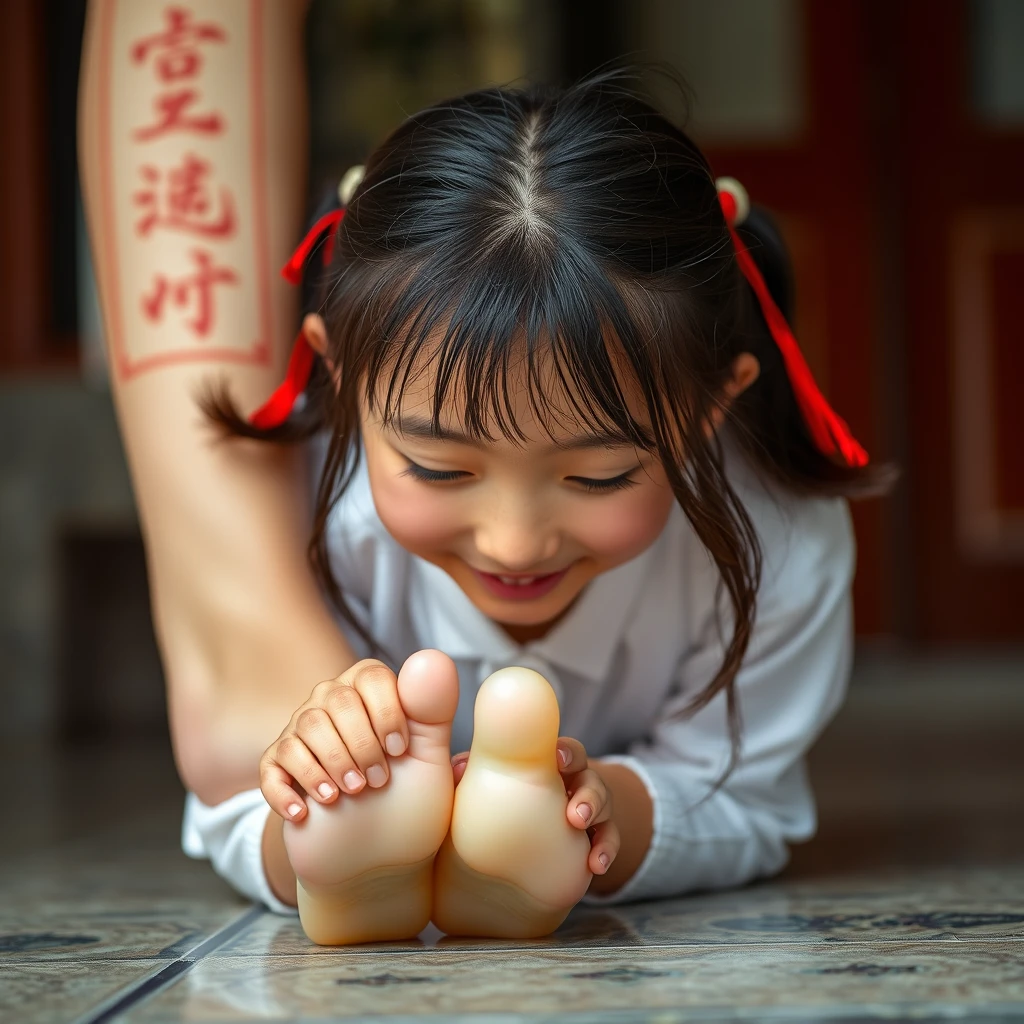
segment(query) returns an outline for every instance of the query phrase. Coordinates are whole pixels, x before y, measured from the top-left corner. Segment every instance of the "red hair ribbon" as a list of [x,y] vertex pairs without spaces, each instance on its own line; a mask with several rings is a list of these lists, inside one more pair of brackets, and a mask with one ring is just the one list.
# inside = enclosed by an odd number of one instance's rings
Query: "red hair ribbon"
[[[267,429],[280,426],[288,419],[298,398],[305,391],[314,363],[314,352],[308,343],[304,333],[301,329],[297,336],[290,356],[285,379],[264,404],[249,417],[249,424],[260,429]],[[327,233],[323,243],[323,262],[326,267],[332,256],[337,229],[346,211],[342,208],[330,211],[316,221],[280,272],[290,283],[298,285],[301,281],[303,269],[313,249],[323,235]]]
[[838,452],[849,466],[860,467],[868,463],[868,454],[853,437],[848,426],[831,408],[819,389],[786,320],[774,301],[755,262],[735,229],[745,218],[750,206],[746,192],[734,179],[722,178],[716,183],[719,199],[735,249],[740,268],[757,296],[762,312],[782,356],[798,404],[815,444],[822,453],[831,456]]

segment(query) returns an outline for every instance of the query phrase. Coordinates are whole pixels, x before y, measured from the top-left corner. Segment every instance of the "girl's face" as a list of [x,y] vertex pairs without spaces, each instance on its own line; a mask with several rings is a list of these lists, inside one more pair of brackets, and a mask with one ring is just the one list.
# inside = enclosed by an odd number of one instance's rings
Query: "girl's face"
[[[564,414],[546,430],[533,416],[523,374],[519,379],[509,370],[517,425],[528,440],[514,444],[488,423],[494,442],[476,441],[467,436],[454,402],[451,415],[441,417],[442,436],[431,436],[432,374],[423,372],[403,391],[393,426],[384,427],[379,416],[362,403],[361,426],[374,502],[382,522],[402,547],[447,571],[476,606],[520,643],[543,636],[567,610],[594,577],[637,556],[659,537],[675,500],[659,459],[622,438],[597,435]],[[643,423],[639,405],[630,410]]]

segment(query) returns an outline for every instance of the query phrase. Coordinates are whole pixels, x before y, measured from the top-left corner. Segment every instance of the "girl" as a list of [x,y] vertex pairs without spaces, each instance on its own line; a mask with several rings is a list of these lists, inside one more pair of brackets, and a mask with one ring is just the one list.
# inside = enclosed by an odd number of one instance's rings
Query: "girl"
[[[741,188],[717,185],[696,145],[611,73],[565,90],[487,89],[413,115],[372,153],[343,210],[323,211],[288,269],[311,289],[286,381],[255,414],[246,415],[271,389],[262,370],[220,365],[230,384],[203,398],[207,418],[237,439],[212,447],[195,422],[195,364],[173,362],[113,384],[144,528],[176,759],[187,793],[182,845],[243,892],[281,913],[295,913],[296,885],[283,825],[311,820],[308,803],[332,805],[388,792],[392,770],[426,727],[442,731],[446,750],[468,750],[476,688],[497,667],[525,664],[549,679],[559,696],[568,822],[591,835],[589,901],[625,901],[742,883],[782,868],[789,843],[809,838],[816,822],[802,757],[841,702],[849,669],[854,546],[845,497],[877,491],[885,481],[819,394],[786,326],[791,287],[784,248],[766,215],[748,211]],[[290,5],[267,5],[262,36],[281,50],[268,66],[265,181],[285,201],[270,212],[270,241],[284,237],[299,176],[298,72],[302,11]],[[110,269],[113,240],[94,230],[104,203],[102,141],[129,135],[120,92],[100,88],[105,59],[91,5],[82,95],[82,170],[107,324],[118,295],[111,278],[137,272],[129,256]],[[396,673],[403,665],[459,701],[435,721],[418,719],[400,698]],[[298,543],[304,521],[301,440],[322,446],[308,573]],[[127,38],[146,37],[162,6],[118,6]],[[225,42],[251,37],[240,9],[217,10]],[[223,164],[226,180],[247,180],[251,169]],[[202,98],[214,108],[219,80],[211,77]]]
[[788,845],[814,833],[814,810],[802,756],[841,702],[850,663],[854,546],[844,496],[875,489],[882,478],[818,393],[786,327],[790,287],[783,247],[765,214],[748,212],[741,188],[715,181],[695,144],[611,73],[562,91],[489,89],[438,105],[409,118],[370,156],[362,179],[342,189],[346,208],[320,217],[290,267],[319,266],[318,287],[284,386],[248,421],[223,391],[204,403],[213,420],[237,435],[283,443],[328,433],[310,554],[355,649],[365,659],[306,701],[262,761],[262,787],[211,809],[190,797],[185,831],[190,851],[209,854],[235,885],[283,913],[292,902],[293,878],[278,843],[265,843],[263,862],[224,850],[254,849],[270,808],[280,819],[303,820],[305,799],[330,803],[388,783],[388,763],[408,747],[408,729],[394,675],[409,654],[433,646],[454,659],[462,689],[451,732],[455,751],[469,747],[475,689],[496,667],[527,664],[553,683],[561,704],[569,821],[592,834],[590,899],[622,901],[738,884],[781,869]]

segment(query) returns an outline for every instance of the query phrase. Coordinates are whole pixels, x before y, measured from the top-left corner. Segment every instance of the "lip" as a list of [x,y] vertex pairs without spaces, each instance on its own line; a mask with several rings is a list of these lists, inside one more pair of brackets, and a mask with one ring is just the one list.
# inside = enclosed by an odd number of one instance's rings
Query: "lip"
[[[569,571],[569,567],[558,572],[539,576],[532,583],[523,585],[503,583],[497,575],[483,572],[471,567],[474,574],[489,592],[500,599],[519,602],[535,600],[548,594],[557,586]],[[529,574],[504,574],[502,575],[522,577]]]

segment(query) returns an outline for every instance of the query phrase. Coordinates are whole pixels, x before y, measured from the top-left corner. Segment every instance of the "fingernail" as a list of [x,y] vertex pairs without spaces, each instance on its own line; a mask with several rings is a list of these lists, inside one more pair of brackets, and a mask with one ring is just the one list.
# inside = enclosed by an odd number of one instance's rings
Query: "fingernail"
[[576,812],[584,823],[589,822],[589,821],[593,813],[591,806],[584,803],[577,806]]
[[562,767],[566,766],[570,760],[570,756],[568,751],[563,748],[558,748],[558,754]]
[[385,784],[387,777],[383,767],[379,764],[373,764],[367,771],[366,775],[368,783],[372,787],[377,788]]
[[609,867],[610,861],[610,857],[605,853],[601,853],[598,858],[600,863],[605,870]]
[[400,733],[393,732],[388,734],[385,740],[385,746],[389,755],[394,756],[399,756],[405,751],[405,744],[404,739]]
[[300,814],[303,808],[301,804],[296,803],[289,805],[287,809],[289,816],[294,817]]
[[349,770],[343,777],[343,781],[345,785],[349,790],[354,791],[360,788],[363,784],[364,780],[362,775],[354,770]]
[[452,760],[453,769],[468,762],[468,757],[457,757]]
[[332,796],[334,792],[333,787],[326,783],[321,783],[318,787],[318,791],[322,798],[326,799]]

